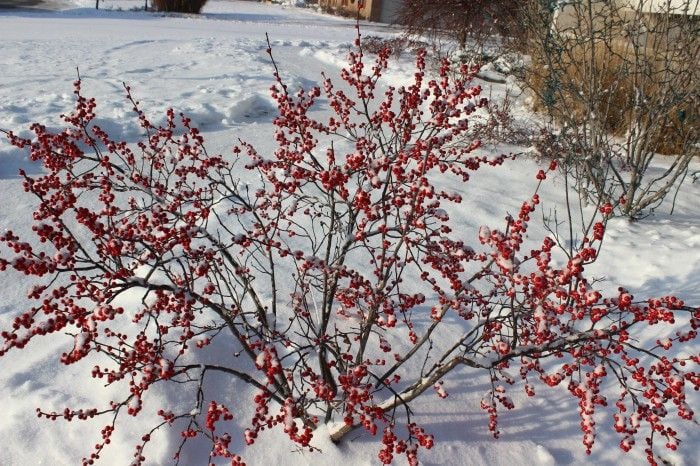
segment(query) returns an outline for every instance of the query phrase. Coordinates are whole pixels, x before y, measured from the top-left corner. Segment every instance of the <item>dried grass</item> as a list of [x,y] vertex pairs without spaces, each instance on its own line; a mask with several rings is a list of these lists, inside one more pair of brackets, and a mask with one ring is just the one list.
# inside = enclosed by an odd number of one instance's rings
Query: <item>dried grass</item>
[[[560,54],[558,63],[547,63],[548,55],[538,50],[531,51],[532,63],[526,74],[527,86],[534,91],[534,108],[537,112],[546,110],[560,123],[590,121],[590,113],[594,113],[606,132],[623,138],[640,118],[657,118],[659,124],[647,126],[656,128],[648,136],[656,152],[663,154],[675,154],[687,148],[688,141],[697,140],[700,133],[700,121],[698,93],[690,88],[678,89],[678,82],[683,86],[698,86],[697,80],[690,75],[685,81],[670,75],[677,72],[663,51],[645,50],[643,56],[635,56],[632,46],[622,40],[616,40],[610,45],[600,42],[577,43]],[[659,112],[659,108],[652,108],[658,95],[664,92],[673,92],[685,97]],[[640,95],[648,96],[648,112],[638,105]],[[672,81],[675,86],[670,90],[666,84]]]

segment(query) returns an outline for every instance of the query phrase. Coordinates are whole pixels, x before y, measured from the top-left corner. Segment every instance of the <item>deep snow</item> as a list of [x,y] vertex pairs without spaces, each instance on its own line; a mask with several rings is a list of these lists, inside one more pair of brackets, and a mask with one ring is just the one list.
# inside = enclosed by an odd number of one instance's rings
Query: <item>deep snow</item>
[[[34,121],[57,127],[60,113],[71,111],[72,83],[79,71],[85,94],[97,97],[100,124],[111,133],[133,142],[139,133],[123,95],[122,81],[130,84],[145,111],[156,119],[170,106],[189,114],[206,135],[208,151],[226,153],[239,136],[255,144],[261,152],[272,147],[270,121],[276,109],[269,96],[272,67],[265,52],[267,31],[284,78],[294,88],[320,82],[322,69],[334,77],[355,37],[354,22],[304,9],[242,1],[210,0],[202,16],[160,15],[127,10],[143,5],[141,0],[102,0],[102,10],[95,12],[93,0],[75,0],[59,10],[0,10],[0,128],[22,132]],[[589,457],[584,453],[575,402],[562,389],[541,392],[534,400],[515,394],[516,410],[501,414],[501,440],[495,440],[487,433],[487,418],[477,406],[487,381],[464,370],[464,379],[445,383],[450,395],[445,401],[428,392],[416,403],[416,420],[437,437],[435,447],[421,456],[427,465],[631,465],[645,462],[640,448],[626,455],[616,446],[619,439],[601,418],[594,453]],[[61,409],[65,406],[94,406],[109,400],[110,392],[91,379],[84,365],[60,367],[55,346],[34,343],[27,350],[0,358],[0,465],[74,464],[92,448],[103,422],[53,423],[35,418],[34,408]],[[700,304],[700,183],[684,185],[672,217],[663,212],[634,224],[619,219],[611,223],[602,256],[591,270],[611,288],[624,285],[640,296],[675,294],[692,304]],[[483,224],[499,225],[506,212],[514,212],[533,189],[536,163],[522,158],[498,170],[484,169],[470,188],[469,215],[463,218],[464,230],[474,232]],[[300,452],[279,434],[263,436],[256,444],[237,450],[250,465],[289,464],[376,464],[377,442],[359,430],[337,447],[319,433],[314,443],[323,453]],[[25,229],[33,200],[23,192],[16,172],[20,167],[32,173],[40,170],[4,141],[0,141],[0,228]],[[101,464],[128,465],[135,441],[149,426],[147,413],[122,425]],[[29,280],[4,274],[0,276],[0,327],[5,327],[24,303]],[[698,425],[683,423],[679,429],[685,441],[678,452],[664,456],[672,465],[700,465]],[[162,432],[146,451],[150,464],[168,464],[178,442],[178,432]],[[562,208],[557,180],[544,186],[545,209]],[[411,75],[410,59],[392,63],[390,79],[400,81]],[[207,450],[187,449],[183,464],[198,465],[207,462]],[[392,34],[391,27],[363,23],[363,34]],[[179,395],[175,390],[155,389],[149,398],[165,397],[177,404]],[[237,419],[244,423],[250,408],[243,405]],[[228,387],[222,382],[218,388],[225,393]],[[503,86],[492,89],[497,97]]]

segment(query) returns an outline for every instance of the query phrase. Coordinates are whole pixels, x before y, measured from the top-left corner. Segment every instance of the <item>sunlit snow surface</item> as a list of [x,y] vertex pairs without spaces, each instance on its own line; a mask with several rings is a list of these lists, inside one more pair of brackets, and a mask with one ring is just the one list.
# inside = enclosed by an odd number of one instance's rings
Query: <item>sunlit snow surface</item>
[[[320,83],[322,70],[335,77],[356,34],[352,20],[331,17],[308,9],[251,2],[210,0],[201,16],[162,15],[128,10],[143,5],[141,0],[100,1],[103,9],[95,12],[93,0],[62,0],[43,8],[0,10],[0,128],[23,133],[33,121],[57,128],[60,114],[72,110],[72,81],[80,74],[85,95],[97,97],[99,124],[115,137],[134,142],[140,133],[131,114],[131,106],[123,97],[123,82],[130,84],[143,109],[156,122],[170,106],[189,115],[206,135],[208,151],[226,153],[238,137],[253,143],[261,153],[272,150],[271,124],[276,108],[268,93],[273,69],[265,50],[267,32],[283,77],[292,89]],[[424,465],[631,465],[645,462],[640,447],[626,455],[617,447],[620,437],[612,432],[610,419],[601,411],[596,444],[591,457],[584,453],[575,401],[562,389],[540,389],[537,397],[529,399],[514,389],[511,393],[517,408],[500,416],[502,439],[494,440],[487,431],[488,418],[479,409],[479,399],[489,387],[487,378],[466,371],[444,381],[449,397],[443,401],[432,391],[415,402],[415,420],[436,436],[436,446],[421,456]],[[76,464],[89,453],[107,419],[67,423],[36,419],[35,408],[61,411],[65,407],[103,407],[115,393],[89,377],[90,364],[61,367],[57,357],[73,340],[67,336],[61,347],[55,339],[34,342],[28,349],[0,358],[0,465],[19,466]],[[601,259],[589,270],[610,289],[622,284],[639,296],[675,294],[696,306],[700,301],[700,183],[686,185],[679,195],[673,217],[663,213],[633,224],[620,220],[611,223]],[[521,202],[529,197],[535,185],[536,163],[526,158],[508,162],[503,169],[482,169],[468,187],[465,212],[454,216],[465,234],[477,238],[480,224],[500,227],[506,213],[516,213]],[[251,465],[360,465],[377,463],[378,441],[358,430],[337,446],[329,442],[321,429],[313,442],[323,453],[300,452],[280,432],[263,434],[254,446],[244,446],[242,429],[234,433],[232,448]],[[33,200],[22,191],[17,172],[20,167],[33,174],[41,170],[3,140],[0,144],[0,229],[27,230]],[[154,387],[146,398],[147,409],[136,419],[124,417],[100,464],[129,465],[135,443],[153,424],[159,400],[167,397],[170,403],[192,403],[175,388]],[[16,312],[23,309],[29,280],[4,274],[0,276],[0,327],[6,328]],[[241,385],[222,380],[210,385],[210,395],[236,409],[236,420],[243,427],[251,415],[249,391]],[[700,465],[698,424],[683,423],[678,426],[684,441],[678,452],[663,456],[671,465]],[[145,451],[149,464],[169,464],[180,440],[177,429],[160,431]],[[554,179],[546,184],[542,196],[545,215],[562,211],[561,186]],[[209,449],[194,441],[183,453],[182,465],[207,465]],[[406,81],[413,73],[409,57],[391,63],[391,82]],[[363,23],[363,35],[392,35],[389,27]],[[484,83],[486,95],[500,96],[505,88]],[[524,106],[515,106],[521,117],[527,117]],[[492,150],[523,151],[528,149],[508,147]],[[660,335],[646,334],[642,338],[657,339]],[[700,407],[695,393],[692,406]]]

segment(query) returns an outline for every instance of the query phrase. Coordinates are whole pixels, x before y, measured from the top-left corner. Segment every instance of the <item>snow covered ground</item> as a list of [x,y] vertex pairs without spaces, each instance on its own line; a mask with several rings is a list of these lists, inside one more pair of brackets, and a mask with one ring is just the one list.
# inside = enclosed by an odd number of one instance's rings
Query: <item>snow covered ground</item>
[[[252,142],[261,152],[272,147],[270,121],[276,109],[268,94],[273,69],[265,52],[267,32],[284,79],[294,88],[320,82],[322,69],[334,77],[355,37],[354,22],[305,9],[240,1],[210,0],[201,16],[155,14],[129,10],[142,6],[142,0],[103,0],[97,12],[93,0],[61,0],[54,11],[43,9],[0,10],[0,128],[22,132],[35,120],[50,126],[60,125],[59,115],[72,109],[72,81],[80,74],[85,95],[97,97],[100,125],[112,134],[133,142],[139,133],[123,95],[122,81],[131,85],[144,110],[156,120],[170,106],[189,115],[206,134],[208,151],[226,153],[238,137]],[[450,396],[444,401],[428,393],[416,404],[416,420],[437,437],[435,447],[421,457],[425,465],[631,465],[645,462],[640,448],[626,455],[617,446],[618,438],[601,418],[597,442],[591,457],[584,453],[575,402],[561,390],[543,391],[535,398],[515,397],[516,409],[501,416],[502,439],[494,440],[487,432],[488,419],[478,408],[487,380],[465,372],[463,381],[446,386]],[[60,368],[57,348],[36,343],[26,350],[0,359],[0,465],[75,464],[89,452],[103,422],[53,423],[35,418],[34,408],[61,409],[65,406],[94,406],[109,400],[110,392],[99,387],[82,365]],[[592,271],[612,287],[624,285],[640,296],[675,294],[694,306],[700,304],[700,183],[687,183],[680,193],[673,217],[662,212],[634,225],[622,220],[612,221],[602,256]],[[525,159],[508,163],[502,170],[483,169],[469,199],[469,211],[462,220],[466,231],[476,232],[480,224],[499,224],[507,211],[513,212],[534,189],[535,162]],[[337,447],[317,433],[315,444],[323,453],[300,452],[280,435],[264,437],[250,448],[237,439],[238,451],[250,465],[376,464],[377,441],[359,430]],[[21,168],[31,173],[40,170],[4,141],[0,141],[0,229],[21,230],[32,208],[31,198],[23,192],[16,172]],[[129,424],[123,423],[101,463],[108,465],[129,464],[136,440],[149,427],[147,414]],[[28,281],[4,274],[0,276],[0,327],[4,328],[24,303]],[[679,451],[664,457],[674,466],[700,466],[700,430],[696,423],[678,425],[684,442]],[[150,464],[168,464],[179,440],[177,432],[162,432],[146,451]],[[544,188],[545,209],[561,205],[561,192],[555,180]],[[391,64],[390,80],[403,81],[412,73],[408,60]],[[208,451],[187,450],[182,461],[188,465],[206,465]],[[391,27],[364,23],[363,34],[392,34]],[[178,392],[163,390],[150,394],[178,400]],[[237,418],[244,422],[250,408],[243,406]]]

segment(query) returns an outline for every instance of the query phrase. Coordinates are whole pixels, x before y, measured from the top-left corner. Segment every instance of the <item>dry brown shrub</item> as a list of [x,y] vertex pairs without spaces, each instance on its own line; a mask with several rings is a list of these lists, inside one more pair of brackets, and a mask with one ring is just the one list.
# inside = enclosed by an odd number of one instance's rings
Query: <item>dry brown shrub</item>
[[152,0],[153,7],[158,11],[171,12],[194,13],[200,13],[202,8],[207,2],[207,0]]
[[[632,46],[622,38],[611,41],[574,42],[569,48],[559,52],[557,64],[552,64],[552,54],[536,48],[530,51],[532,61],[525,74],[526,87],[533,91],[533,106],[535,111],[547,111],[559,123],[584,122],[588,120],[592,111],[601,122],[604,130],[614,136],[623,137],[639,119],[656,118],[659,124],[645,125],[654,128],[649,135],[650,144],[659,154],[676,154],[687,149],[688,141],[698,140],[700,136],[700,102],[697,69],[690,73],[687,64],[674,64],[665,48],[651,47],[641,50]],[[674,92],[680,97],[661,112],[655,111],[641,112],[635,102],[640,93],[651,97],[649,105],[654,105],[654,97],[663,93]],[[687,73],[687,79],[677,79],[676,73]],[[666,84],[673,81],[673,89],[668,89]]]

